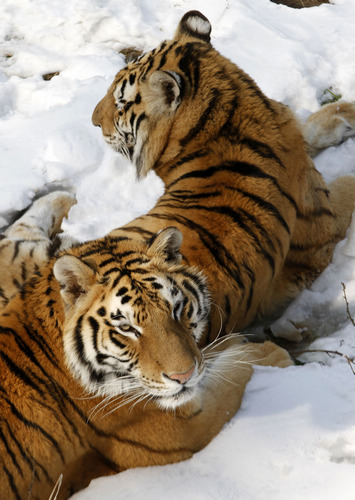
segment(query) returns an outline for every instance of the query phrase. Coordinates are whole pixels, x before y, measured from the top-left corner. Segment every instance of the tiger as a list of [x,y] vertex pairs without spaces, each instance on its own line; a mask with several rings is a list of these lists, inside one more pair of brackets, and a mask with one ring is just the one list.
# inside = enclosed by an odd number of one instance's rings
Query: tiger
[[302,290],[314,281],[330,262],[335,245],[345,236],[354,206],[355,194],[355,176],[344,176],[327,185],[310,156],[323,148],[354,134],[355,105],[350,103],[332,104],[313,114],[303,128],[291,110],[285,105],[267,97],[246,72],[214,49],[211,43],[211,23],[200,11],[189,11],[181,19],[173,37],[137,59],[118,72],[106,94],[93,111],[92,122],[101,129],[104,140],[114,150],[128,158],[135,166],[138,180],[153,170],[164,182],[164,192],[152,210],[109,234],[118,237],[128,234],[135,238],[147,237],[169,225],[177,227],[183,235],[181,251],[184,263],[198,266],[206,276],[211,296],[212,307],[207,327],[200,340],[200,346],[207,345],[217,337],[235,331],[244,331],[252,324],[269,325]]
[[288,353],[270,342],[255,345],[243,344],[237,336],[219,340],[202,349],[198,345],[209,314],[210,298],[205,278],[199,269],[181,263],[180,249],[182,236],[176,227],[168,227],[148,238],[135,239],[128,236],[110,236],[83,243],[74,242],[58,233],[62,220],[76,201],[72,194],[59,191],[47,195],[35,201],[25,214],[7,229],[0,242],[0,264],[1,284],[6,294],[0,309],[0,498],[23,500],[66,499],[89,484],[93,478],[120,472],[128,468],[171,463],[187,459],[208,444],[239,408],[245,387],[252,374],[252,363],[285,367],[292,364]]

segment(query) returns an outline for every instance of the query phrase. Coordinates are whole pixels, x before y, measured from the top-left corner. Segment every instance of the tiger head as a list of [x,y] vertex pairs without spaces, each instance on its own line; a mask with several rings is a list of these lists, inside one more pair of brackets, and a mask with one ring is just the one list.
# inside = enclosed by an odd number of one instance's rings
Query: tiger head
[[195,395],[204,372],[204,360],[197,343],[205,327],[209,310],[209,299],[204,278],[196,269],[180,265],[181,233],[175,228],[167,228],[153,236],[147,243],[130,239],[126,237],[116,238],[108,237],[93,242],[76,256],[75,249],[59,257],[54,264],[53,272],[61,287],[61,294],[65,307],[64,348],[67,362],[72,373],[88,391],[109,397],[123,394],[154,399],[162,408],[174,408],[192,399]]
[[[159,47],[131,62],[117,74],[106,95],[95,108],[92,119],[95,126],[100,126],[105,140],[115,150],[126,156],[135,164],[138,177],[142,178],[152,169],[158,169],[160,159],[175,158],[182,151],[189,155],[189,143],[193,140],[195,149],[197,140],[203,147],[216,131],[217,115],[231,96],[231,78],[228,66],[233,64],[214,50],[210,42],[211,24],[199,11],[191,11],[183,16],[171,41],[164,41]],[[206,111],[201,116],[201,109]]]

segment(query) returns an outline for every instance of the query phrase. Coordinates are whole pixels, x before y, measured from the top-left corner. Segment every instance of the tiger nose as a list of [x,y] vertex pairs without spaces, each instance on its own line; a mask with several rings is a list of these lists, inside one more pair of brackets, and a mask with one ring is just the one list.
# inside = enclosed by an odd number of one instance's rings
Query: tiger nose
[[181,373],[177,373],[169,375],[168,376],[170,379],[178,381],[180,384],[184,384],[188,382],[192,376],[194,372],[195,368],[195,363],[187,372]]

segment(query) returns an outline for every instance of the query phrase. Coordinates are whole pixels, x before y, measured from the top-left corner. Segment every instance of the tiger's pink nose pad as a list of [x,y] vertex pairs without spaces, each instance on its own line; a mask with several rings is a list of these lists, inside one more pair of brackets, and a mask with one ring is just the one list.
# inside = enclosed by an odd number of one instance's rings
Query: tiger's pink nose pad
[[180,384],[184,384],[188,382],[193,374],[195,369],[195,365],[193,365],[190,370],[184,373],[181,373],[169,375],[169,377],[170,379],[178,381]]

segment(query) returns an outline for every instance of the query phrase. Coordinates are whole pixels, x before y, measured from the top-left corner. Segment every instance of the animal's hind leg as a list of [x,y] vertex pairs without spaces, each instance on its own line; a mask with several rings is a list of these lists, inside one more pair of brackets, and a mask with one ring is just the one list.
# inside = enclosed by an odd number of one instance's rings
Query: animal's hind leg
[[31,207],[12,225],[5,231],[0,240],[0,310],[5,306],[11,298],[34,273],[54,255],[59,251],[75,242],[67,238],[60,238],[56,235],[60,230],[61,222],[67,215],[71,206],[75,203],[75,198],[71,193],[58,191],[47,195],[35,201]]
[[[302,188],[303,197],[298,206],[296,223],[292,234],[289,251],[286,257],[284,266],[272,286],[260,309],[260,316],[277,317],[290,301],[296,297],[304,287],[309,286],[331,261],[335,245],[344,238],[350,223],[355,201],[355,176],[347,176],[336,179],[328,187],[310,158]],[[303,127],[303,134],[313,155],[323,148],[337,144],[349,137],[355,135],[355,103],[336,103],[325,106],[311,116]],[[300,335],[297,329],[290,324],[290,331],[278,332],[278,335],[295,340],[300,340]]]
[[[279,315],[289,302],[297,296],[303,288],[310,286],[331,261],[335,245],[344,238],[350,224],[355,202],[355,176],[346,176],[335,180],[328,186],[327,203],[321,205],[306,217],[300,215],[297,220],[296,227],[291,242],[290,248],[283,269],[275,283],[267,301],[263,313],[274,316]],[[297,341],[301,340],[301,335],[296,325],[289,324],[288,328],[283,324],[282,330],[271,329],[275,335]]]

